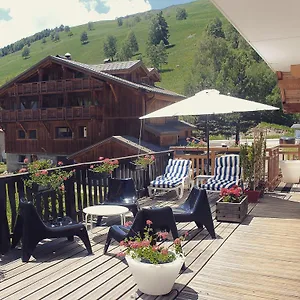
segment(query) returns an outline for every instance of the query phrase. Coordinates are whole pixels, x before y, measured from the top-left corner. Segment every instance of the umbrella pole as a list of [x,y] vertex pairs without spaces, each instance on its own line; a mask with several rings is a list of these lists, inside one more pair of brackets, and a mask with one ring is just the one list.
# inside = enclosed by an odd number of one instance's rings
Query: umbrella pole
[[209,160],[210,156],[209,151],[209,115],[206,115],[206,134],[207,150],[207,175],[209,175]]

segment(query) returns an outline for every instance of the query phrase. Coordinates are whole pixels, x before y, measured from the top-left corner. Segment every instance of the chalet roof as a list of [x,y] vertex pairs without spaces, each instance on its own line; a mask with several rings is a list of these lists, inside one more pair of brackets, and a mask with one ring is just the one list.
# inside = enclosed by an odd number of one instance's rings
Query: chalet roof
[[117,71],[121,71],[128,70],[135,68],[142,65],[140,64],[142,64],[140,60],[137,60],[133,61],[115,62],[104,63],[106,64],[101,64],[89,65],[92,67],[96,70],[103,72]]
[[162,151],[167,149],[168,148],[160,147],[159,146],[143,141],[141,141],[140,146],[138,139],[134,137],[130,136],[113,136],[87,147],[70,155],[66,158],[71,159],[72,159],[79,155],[80,155],[93,149],[96,148],[101,145],[112,142],[113,141],[117,141],[127,146],[131,146],[132,148],[136,149],[138,155],[138,152],[143,153],[149,153]]
[[[162,88],[139,83],[135,83],[113,75],[99,70],[98,65],[91,65],[78,62],[59,57],[53,56],[48,56],[27,70],[23,72],[13,79],[4,84],[0,89],[0,93],[5,89],[26,75],[26,74],[35,70],[41,65],[45,63],[49,60],[60,64],[65,65],[78,70],[85,73],[89,73],[93,76],[100,79],[104,79],[111,82],[116,83],[133,88],[139,90],[143,90],[147,92],[152,92],[175,97],[185,98],[185,96]],[[137,62],[141,63],[140,61]]]
[[181,130],[194,129],[197,127],[196,126],[181,120],[173,120],[163,124],[145,124],[145,129],[148,131],[153,133],[157,135],[162,135],[175,134],[179,132]]

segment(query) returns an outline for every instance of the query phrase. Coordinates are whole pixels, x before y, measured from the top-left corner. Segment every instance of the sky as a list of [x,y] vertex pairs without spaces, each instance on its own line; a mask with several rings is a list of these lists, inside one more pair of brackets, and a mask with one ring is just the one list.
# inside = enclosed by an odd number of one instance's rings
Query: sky
[[0,0],[0,48],[23,38],[34,34],[47,28],[51,29],[60,26],[61,24],[71,26],[79,25],[87,23],[91,21],[110,20],[123,16],[134,14],[140,12],[144,12],[153,9],[161,9],[172,5],[176,5],[195,1],[193,0],[50,0]]

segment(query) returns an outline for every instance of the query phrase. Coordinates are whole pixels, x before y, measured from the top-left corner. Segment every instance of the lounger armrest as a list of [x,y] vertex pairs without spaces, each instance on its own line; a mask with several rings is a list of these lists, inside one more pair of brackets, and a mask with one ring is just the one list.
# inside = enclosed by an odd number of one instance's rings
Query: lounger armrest
[[195,184],[198,188],[199,186],[199,182],[202,186],[204,180],[206,180],[210,178],[212,178],[215,176],[211,175],[197,175],[195,178]]

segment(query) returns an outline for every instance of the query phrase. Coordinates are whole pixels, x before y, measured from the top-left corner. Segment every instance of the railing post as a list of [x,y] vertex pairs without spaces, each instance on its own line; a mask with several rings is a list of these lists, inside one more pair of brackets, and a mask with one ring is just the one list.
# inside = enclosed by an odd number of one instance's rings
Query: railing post
[[65,199],[66,211],[66,215],[70,217],[75,220],[78,220],[77,215],[75,204],[75,199],[74,180],[74,176],[73,176],[66,181],[65,182],[65,196],[64,194]]
[[0,252],[1,254],[5,254],[10,248],[10,234],[7,217],[7,209],[6,205],[7,203],[6,192],[5,183],[4,179],[0,179]]

